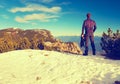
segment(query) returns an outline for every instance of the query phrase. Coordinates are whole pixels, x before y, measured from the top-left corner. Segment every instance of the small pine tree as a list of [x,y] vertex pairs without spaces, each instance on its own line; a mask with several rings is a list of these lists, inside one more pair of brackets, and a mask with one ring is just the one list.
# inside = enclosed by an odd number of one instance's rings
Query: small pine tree
[[116,32],[117,33],[113,33],[111,29],[109,27],[108,32],[107,34],[103,32],[102,38],[101,39],[101,43],[100,43],[103,50],[106,52],[107,56],[107,57],[115,59],[120,59],[120,34],[118,29]]

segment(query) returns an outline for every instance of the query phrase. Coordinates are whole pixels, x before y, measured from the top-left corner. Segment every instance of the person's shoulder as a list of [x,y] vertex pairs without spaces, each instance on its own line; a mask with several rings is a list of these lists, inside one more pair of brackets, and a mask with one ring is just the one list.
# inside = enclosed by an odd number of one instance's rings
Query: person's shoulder
[[91,19],[91,21],[95,23],[95,21]]

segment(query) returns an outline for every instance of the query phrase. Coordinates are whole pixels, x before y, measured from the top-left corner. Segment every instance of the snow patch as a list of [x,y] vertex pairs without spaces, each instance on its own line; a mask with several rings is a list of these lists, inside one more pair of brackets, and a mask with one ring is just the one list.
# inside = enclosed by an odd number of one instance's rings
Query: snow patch
[[13,51],[0,54],[0,84],[86,84],[113,84],[116,80],[120,81],[120,61],[118,60],[113,60],[105,59],[101,56],[86,56],[70,54],[57,52],[53,51],[37,50],[16,50],[18,51]]

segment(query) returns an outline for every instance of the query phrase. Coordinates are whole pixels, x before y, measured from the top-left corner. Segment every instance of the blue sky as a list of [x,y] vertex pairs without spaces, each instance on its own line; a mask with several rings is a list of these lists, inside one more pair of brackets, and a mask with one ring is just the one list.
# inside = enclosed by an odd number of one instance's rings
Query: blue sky
[[103,30],[105,33],[107,30],[107,28],[111,28],[114,32],[118,29],[120,29],[120,8],[119,3],[120,5],[120,0],[0,0],[0,29],[11,28],[11,27],[15,28],[28,29],[46,29],[51,31],[54,36],[60,36],[64,35],[65,36],[76,35],[80,35],[81,33],[81,29],[83,22],[86,18],[86,13],[90,12],[92,16],[91,18],[96,21],[97,25],[97,29],[95,33],[95,35],[102,35]]

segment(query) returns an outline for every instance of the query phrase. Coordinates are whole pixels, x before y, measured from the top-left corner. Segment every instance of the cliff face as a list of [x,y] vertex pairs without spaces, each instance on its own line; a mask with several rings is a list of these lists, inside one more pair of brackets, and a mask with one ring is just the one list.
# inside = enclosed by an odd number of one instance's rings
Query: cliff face
[[45,42],[44,44],[46,49],[49,50],[53,50],[62,52],[66,52],[76,54],[82,54],[82,52],[77,43],[73,42],[65,42],[57,41],[53,43],[49,42]]
[[14,50],[25,49],[40,49],[39,44],[42,44],[44,48],[42,49],[49,50],[53,50],[63,52],[73,53],[78,54],[82,54],[82,52],[77,44],[73,42],[63,42],[59,40],[56,40],[53,35],[52,35],[50,31],[44,29],[32,30],[23,30],[19,29],[9,28],[10,29],[6,29],[0,30],[0,50],[1,54],[3,52]]

